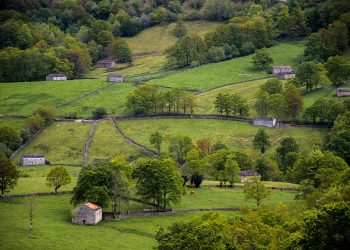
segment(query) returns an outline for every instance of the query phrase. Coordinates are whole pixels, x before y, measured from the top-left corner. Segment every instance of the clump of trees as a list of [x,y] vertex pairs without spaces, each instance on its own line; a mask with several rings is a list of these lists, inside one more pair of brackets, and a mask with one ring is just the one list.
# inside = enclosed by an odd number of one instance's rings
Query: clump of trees
[[245,117],[249,115],[249,107],[246,99],[239,95],[240,94],[219,93],[216,97],[215,101],[214,102],[216,110],[221,113],[222,115],[224,111],[226,115],[232,114],[235,116]]
[[20,172],[14,164],[12,164],[11,160],[6,157],[2,156],[0,156],[0,188],[2,197],[4,197],[5,192],[7,192],[14,188],[16,186],[18,178],[20,177]]
[[142,85],[128,95],[126,103],[126,110],[133,115],[147,114],[170,113],[178,113],[183,112],[184,114],[188,113],[193,114],[196,103],[195,102],[195,96],[192,94],[181,89],[177,88],[167,91],[159,91],[158,86],[154,85]]
[[273,60],[272,58],[267,51],[266,48],[265,48],[254,51],[256,52],[252,59],[253,64],[258,67],[261,68],[266,71],[271,71],[271,66],[273,62]]
[[34,134],[43,128],[43,127],[48,125],[52,123],[56,112],[54,108],[50,107],[41,107],[34,111],[32,116],[28,117],[26,120],[26,125],[29,130],[30,134]]

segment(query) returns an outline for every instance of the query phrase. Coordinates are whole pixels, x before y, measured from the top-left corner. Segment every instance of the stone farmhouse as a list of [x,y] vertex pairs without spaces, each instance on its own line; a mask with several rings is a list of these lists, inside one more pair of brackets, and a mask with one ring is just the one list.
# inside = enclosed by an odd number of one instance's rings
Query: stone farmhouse
[[115,62],[112,60],[99,60],[94,67],[97,68],[115,68],[116,66]]
[[50,74],[46,76],[46,81],[54,81],[63,80],[67,80],[67,76],[63,74],[59,73],[61,74]]
[[278,77],[278,79],[285,80],[295,77],[295,74],[293,70],[290,66],[272,66],[272,73]]
[[115,74],[111,75],[108,75],[107,78],[108,82],[123,82],[124,78],[124,76],[119,74]]
[[277,122],[275,118],[263,117],[257,117],[259,118],[254,118],[252,122],[253,125],[256,126],[261,126],[268,127],[270,128],[275,127],[277,126]]
[[76,213],[72,220],[72,223],[76,224],[85,225],[95,225],[100,221],[102,220],[102,208],[99,206],[93,203],[86,203],[76,208]]
[[44,154],[24,154],[26,155],[22,155],[21,158],[20,162],[21,166],[30,166],[41,165],[45,165],[45,163],[46,163]]
[[350,96],[350,88],[337,88],[337,96],[339,97]]
[[240,171],[240,182],[242,183],[248,179],[249,178],[253,176],[260,176],[260,175],[257,171],[253,170],[243,170],[245,171]]

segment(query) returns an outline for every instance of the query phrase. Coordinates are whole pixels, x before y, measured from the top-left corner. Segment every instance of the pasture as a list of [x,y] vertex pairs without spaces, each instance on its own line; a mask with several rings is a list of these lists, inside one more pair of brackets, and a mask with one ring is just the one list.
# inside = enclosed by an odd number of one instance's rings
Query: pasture
[[20,129],[24,127],[25,125],[25,119],[17,118],[0,118],[0,127],[6,125],[12,126],[17,129]]
[[95,133],[92,139],[92,142],[89,149],[89,162],[91,163],[92,160],[98,158],[112,158],[116,156],[121,156],[128,160],[132,160],[140,156],[146,156],[147,153],[136,147],[126,142],[123,137],[119,134],[111,121],[107,120],[104,120],[99,122],[96,128]]
[[[200,212],[171,215],[145,217],[124,219],[112,221],[102,221],[98,225],[89,227],[70,224],[73,207],[69,205],[70,195],[64,195],[62,196],[38,197],[34,200],[35,207],[33,225],[33,231],[29,233],[28,226],[28,199],[24,198],[20,199],[0,200],[0,219],[2,223],[0,230],[0,243],[3,249],[85,249],[93,247],[99,249],[150,249],[155,243],[154,237],[157,230],[161,227],[165,227],[176,221],[187,220],[201,214]],[[177,209],[198,208],[233,207],[242,206],[253,206],[253,202],[244,200],[242,190],[222,189],[216,188],[197,189],[193,194],[187,194],[182,197],[182,202],[173,208]],[[293,199],[294,193],[283,191],[273,191],[271,197],[266,200],[266,204],[274,206],[281,202],[294,203]],[[130,205],[126,205],[123,209],[133,209],[143,207],[131,202]],[[219,212],[231,217],[236,216],[236,212]]]
[[[143,119],[123,121],[119,122],[121,128],[126,134],[138,142],[151,147],[149,140],[150,134],[159,131],[165,137],[165,141],[162,145],[162,150],[164,153],[168,151],[168,141],[171,136],[178,135],[189,136],[194,143],[198,140],[204,138],[209,138],[214,143],[218,141],[222,142],[235,149],[240,149],[253,157],[257,157],[258,151],[253,148],[253,139],[257,131],[262,127],[253,126],[245,122],[205,119],[167,119]],[[273,153],[281,140],[285,137],[289,136],[293,136],[300,145],[301,149],[308,151],[322,144],[325,139],[325,135],[326,129],[306,128],[299,128],[286,127],[282,128],[264,128],[270,137],[272,147],[268,150],[268,154]]]
[[[252,63],[253,54],[248,56],[240,57],[217,63],[212,63],[195,68],[186,70],[170,76],[159,79],[149,81],[148,83],[164,86],[187,88],[192,88],[202,90],[222,85],[228,83],[254,79],[267,76],[267,73],[255,67]],[[304,46],[304,42],[292,41],[294,42],[283,42],[267,49],[274,60],[273,65],[290,65],[295,67],[299,64],[303,54]]]
[[92,124],[90,123],[64,122],[54,122],[46,128],[23,149],[17,155],[14,159],[14,164],[19,164],[20,157],[22,154],[35,153],[44,153],[47,160],[53,163],[83,164],[84,159],[83,158],[84,149]]
[[25,82],[19,83],[0,83],[0,114],[13,115],[30,115],[33,111],[42,106],[50,106],[55,107],[55,106],[94,89],[98,88],[107,84],[106,80],[99,80],[92,79],[88,80],[53,81],[34,82],[26,83]]

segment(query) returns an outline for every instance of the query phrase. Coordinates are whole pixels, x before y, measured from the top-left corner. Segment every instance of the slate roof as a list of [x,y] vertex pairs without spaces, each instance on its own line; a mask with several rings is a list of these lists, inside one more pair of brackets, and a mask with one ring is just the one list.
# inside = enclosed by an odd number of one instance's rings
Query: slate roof
[[272,70],[274,73],[274,70],[278,70],[280,72],[276,74],[285,74],[294,73],[293,69],[289,66],[272,66]]
[[350,88],[337,88],[337,91],[340,92],[350,92]]
[[26,154],[22,155],[22,158],[43,158],[44,156],[44,154]]
[[273,121],[274,119],[275,118],[267,117],[257,117],[253,119],[256,120],[269,121]]

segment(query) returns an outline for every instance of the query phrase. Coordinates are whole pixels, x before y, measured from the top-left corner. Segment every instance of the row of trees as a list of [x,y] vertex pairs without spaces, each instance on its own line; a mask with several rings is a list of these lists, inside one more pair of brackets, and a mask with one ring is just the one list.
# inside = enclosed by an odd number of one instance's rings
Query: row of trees
[[168,91],[159,91],[158,86],[154,85],[142,85],[132,92],[127,96],[126,106],[126,110],[130,113],[135,115],[142,114],[172,113],[171,112],[177,113],[181,112],[186,113],[188,112],[192,114],[194,113],[195,101],[195,96],[185,91],[178,88],[173,89]]
[[249,115],[249,107],[246,99],[239,95],[240,94],[219,93],[216,98],[214,103],[215,105],[216,110],[221,114],[226,113],[226,115],[233,114],[234,116],[239,115],[237,116],[245,117]]

